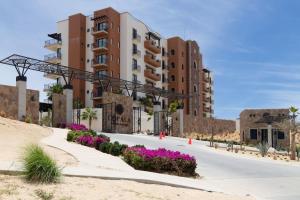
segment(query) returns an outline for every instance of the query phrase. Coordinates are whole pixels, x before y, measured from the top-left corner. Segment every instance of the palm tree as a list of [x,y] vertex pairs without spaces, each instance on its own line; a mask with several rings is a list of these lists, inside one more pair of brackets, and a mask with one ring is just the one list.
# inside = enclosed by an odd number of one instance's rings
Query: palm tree
[[296,143],[295,139],[297,131],[296,124],[296,120],[298,112],[299,109],[295,107],[291,106],[289,109],[289,110],[291,114],[292,125],[291,136],[291,160],[295,160],[296,158]]
[[55,84],[51,86],[50,85],[49,91],[47,93],[48,100],[52,100],[52,94],[54,93],[58,94],[62,94],[63,92],[63,86],[60,84]]
[[92,109],[88,107],[89,108],[86,108],[84,112],[82,114],[82,119],[84,120],[88,120],[89,124],[89,130],[91,130],[92,120],[97,119],[97,112],[92,110]]

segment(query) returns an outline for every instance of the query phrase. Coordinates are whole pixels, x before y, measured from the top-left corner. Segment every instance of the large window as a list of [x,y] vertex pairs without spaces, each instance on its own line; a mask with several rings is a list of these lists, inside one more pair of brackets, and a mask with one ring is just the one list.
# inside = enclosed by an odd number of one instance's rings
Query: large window
[[107,39],[103,38],[99,39],[96,40],[97,47],[107,47]]
[[253,140],[257,140],[257,129],[250,129],[250,139]]
[[137,60],[136,59],[132,59],[132,65],[133,69],[137,69],[138,64],[137,66]]
[[135,44],[133,44],[133,53],[136,54],[137,52],[137,45]]
[[97,55],[96,58],[96,63],[101,64],[106,64],[107,62],[107,56],[103,54],[99,55]]
[[175,50],[173,48],[171,51],[171,55],[175,55]]
[[283,140],[285,139],[285,135],[283,131],[277,131],[278,137],[278,139]]
[[134,27],[133,30],[132,35],[133,33],[133,39],[137,39],[138,33],[137,35],[137,31]]
[[173,75],[171,75],[171,80],[174,81],[175,81],[175,76]]
[[171,64],[172,69],[173,68],[175,68],[175,63],[173,61]]
[[108,27],[107,23],[105,22],[100,22],[102,23],[98,23],[97,26],[97,31],[104,31],[105,30],[106,31]]

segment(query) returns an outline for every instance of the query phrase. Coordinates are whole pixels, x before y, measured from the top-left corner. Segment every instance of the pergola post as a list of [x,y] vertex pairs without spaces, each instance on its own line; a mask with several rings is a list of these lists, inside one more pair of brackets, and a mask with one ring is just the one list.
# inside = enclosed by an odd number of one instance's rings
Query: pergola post
[[63,93],[66,97],[66,123],[69,124],[73,122],[73,89],[72,85],[68,84],[66,84],[63,88]]
[[26,99],[27,80],[26,76],[17,76],[16,79],[17,94],[18,110],[18,120],[24,120],[26,116]]
[[185,136],[183,135],[184,127],[184,118],[183,120],[184,116],[184,113],[183,106],[179,106],[177,109],[177,114],[179,122],[179,136],[181,137]]
[[154,101],[153,104],[153,111],[154,119],[153,117],[154,121],[153,119],[154,123],[154,133],[155,135],[159,134],[160,130],[160,117],[161,105],[159,101]]
[[268,124],[268,144],[271,148],[272,146],[272,125],[270,124]]

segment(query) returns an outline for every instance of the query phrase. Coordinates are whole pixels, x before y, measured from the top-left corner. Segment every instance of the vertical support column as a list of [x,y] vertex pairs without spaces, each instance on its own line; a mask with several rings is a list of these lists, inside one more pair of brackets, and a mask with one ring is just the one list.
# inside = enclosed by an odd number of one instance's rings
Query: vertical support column
[[268,143],[271,148],[272,146],[272,125],[269,124],[268,127]]
[[179,137],[183,137],[184,136],[183,133],[184,129],[184,125],[183,121],[184,123],[183,116],[184,118],[183,112],[184,114],[183,107],[181,106],[177,108],[178,117],[179,123]]
[[153,117],[154,121],[153,119],[154,123],[154,133],[155,135],[159,134],[160,130],[160,117],[161,105],[159,101],[155,101],[154,103],[153,101],[153,113],[154,119]]
[[68,84],[64,86],[63,91],[63,92],[66,97],[66,123],[68,124],[72,123],[73,117],[73,89],[72,85]]
[[17,76],[16,79],[17,94],[18,104],[18,120],[24,120],[26,116],[26,97],[27,81],[27,77],[25,76]]

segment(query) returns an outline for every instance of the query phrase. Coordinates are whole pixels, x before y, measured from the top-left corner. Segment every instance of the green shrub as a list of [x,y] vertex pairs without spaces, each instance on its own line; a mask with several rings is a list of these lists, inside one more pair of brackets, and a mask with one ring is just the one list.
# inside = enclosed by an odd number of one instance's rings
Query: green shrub
[[101,143],[99,146],[99,150],[104,153],[108,153],[109,155],[110,151],[110,150],[113,144],[109,142],[103,142],[105,143]]
[[72,130],[68,132],[67,137],[67,141],[70,141],[75,142],[78,137],[83,136],[94,136],[92,137],[96,136],[96,132],[92,131],[88,130],[90,131],[72,131]]
[[262,157],[265,157],[263,156],[267,155],[268,151],[270,147],[268,143],[264,142],[263,143],[259,143],[257,147]]
[[298,160],[300,159],[300,145],[297,145],[296,147],[296,151]]
[[48,155],[44,152],[42,148],[37,145],[30,145],[26,147],[26,148],[22,159],[24,167],[24,173],[26,180],[30,181],[31,182],[46,183],[57,182],[61,176],[61,169],[59,169],[55,161]]
[[117,142],[112,143],[108,142],[101,143],[97,149],[102,152],[105,153],[110,154],[114,156],[118,156],[122,155],[123,151],[129,146],[122,144],[120,144],[120,143],[116,141]]
[[43,200],[52,200],[54,198],[54,194],[53,193],[49,193],[41,189],[37,189],[36,191],[35,189],[35,193],[37,196],[38,197]]

